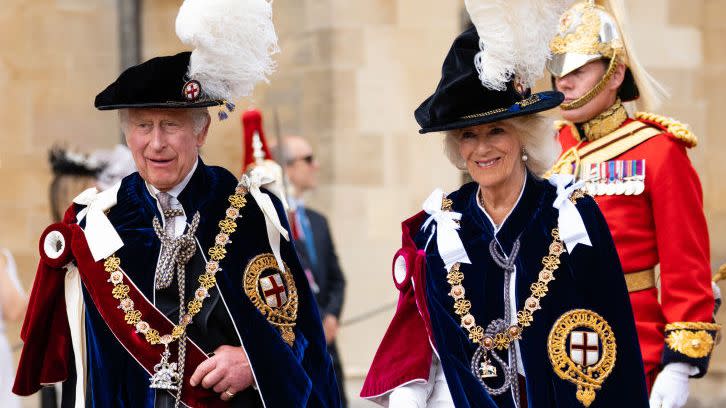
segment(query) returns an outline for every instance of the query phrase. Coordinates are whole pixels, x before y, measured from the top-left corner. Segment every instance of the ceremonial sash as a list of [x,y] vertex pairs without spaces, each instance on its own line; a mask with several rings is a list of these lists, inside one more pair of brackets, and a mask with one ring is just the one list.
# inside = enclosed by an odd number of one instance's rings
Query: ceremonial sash
[[578,150],[581,162],[580,168],[589,168],[590,164],[604,162],[619,156],[649,139],[662,133],[661,130],[644,124],[638,121],[634,121],[619,129],[609,135],[592,142]]
[[[162,344],[152,345],[147,342],[142,334],[136,332],[134,327],[126,322],[124,318],[125,314],[119,308],[119,302],[112,295],[113,284],[108,281],[109,273],[105,271],[103,260],[95,262],[89,248],[83,231],[78,225],[72,225],[72,251],[77,263],[81,278],[87,291],[107,326],[132,357],[151,375],[154,371],[154,366],[160,362],[164,348]],[[212,390],[205,389],[199,386],[193,387],[189,384],[188,377],[194,372],[198,365],[208,358],[198,345],[187,337],[184,369],[185,377],[182,381],[181,401],[188,406],[223,407],[228,405]],[[174,325],[167,317],[154,306],[124,273],[125,282],[129,287],[128,297],[133,300],[135,309],[142,313],[144,321],[161,333],[170,333]],[[172,354],[170,361],[177,361],[177,348],[169,347]]]

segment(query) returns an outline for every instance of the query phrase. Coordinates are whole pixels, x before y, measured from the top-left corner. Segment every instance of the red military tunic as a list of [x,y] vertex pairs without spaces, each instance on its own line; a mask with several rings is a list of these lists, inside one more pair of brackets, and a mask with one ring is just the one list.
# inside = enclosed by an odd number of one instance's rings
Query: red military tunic
[[[676,361],[683,361],[698,367],[701,375],[705,374],[716,328],[713,322],[714,300],[711,285],[709,239],[703,208],[703,195],[699,179],[687,155],[686,146],[691,141],[686,137],[677,137],[668,131],[668,124],[679,124],[654,115],[647,115],[650,120],[636,119],[658,131],[649,130],[654,135],[632,146],[613,151],[603,166],[608,167],[610,161],[630,163],[636,161],[642,164],[644,190],[638,195],[611,194],[595,196],[612,234],[625,275],[651,269],[660,263],[660,303],[656,287],[631,292],[630,296],[646,372],[652,379],[661,365]],[[571,125],[560,127],[559,138],[565,157],[571,147],[576,152],[593,143],[579,137],[577,129]],[[703,345],[693,340],[704,339],[701,331],[710,334]],[[629,118],[619,126],[623,128],[635,120]],[[582,169],[579,179],[587,176],[587,169]],[[624,139],[638,136],[625,134]],[[673,339],[665,341],[674,332]],[[688,132],[682,125],[679,130]],[[692,346],[684,345],[685,340]]]

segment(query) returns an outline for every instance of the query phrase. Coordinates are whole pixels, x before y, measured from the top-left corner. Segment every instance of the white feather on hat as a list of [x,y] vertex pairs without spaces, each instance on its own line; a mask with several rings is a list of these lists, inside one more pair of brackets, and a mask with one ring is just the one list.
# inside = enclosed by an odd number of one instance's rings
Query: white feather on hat
[[610,12],[619,26],[620,32],[627,55],[627,64],[632,74],[640,96],[636,103],[640,109],[649,111],[658,109],[664,100],[666,100],[670,97],[669,93],[662,84],[649,74],[638,58],[632,41],[629,34],[629,27],[628,14],[623,0],[601,0],[597,2]]
[[188,73],[189,78],[200,82],[203,92],[212,99],[237,100],[250,95],[258,81],[268,81],[267,77],[274,72],[275,64],[271,55],[279,51],[276,34],[272,20],[272,4],[266,0],[185,0],[180,9],[176,21],[176,33],[183,43],[194,48],[191,55]]
[[531,88],[543,74],[545,64],[550,54],[548,43],[556,33],[560,16],[570,1],[566,0],[465,0],[466,8],[480,38],[480,51],[475,58],[475,64],[482,84],[489,89],[504,90],[508,82],[515,74],[525,87]]

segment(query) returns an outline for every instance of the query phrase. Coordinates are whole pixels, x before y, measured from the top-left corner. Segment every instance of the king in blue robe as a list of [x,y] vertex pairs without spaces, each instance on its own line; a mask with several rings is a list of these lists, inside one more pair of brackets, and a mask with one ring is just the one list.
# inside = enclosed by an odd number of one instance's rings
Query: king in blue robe
[[[139,171],[103,193],[91,188],[77,197],[61,222],[49,226],[40,238],[41,259],[21,335],[24,345],[13,391],[28,396],[45,384],[61,382],[72,406],[103,407],[159,407],[339,407],[340,399],[317,308],[293,246],[282,201],[265,188],[273,180],[259,167],[237,179],[225,169],[206,166],[198,156],[210,125],[209,107],[221,105],[220,120],[235,108],[231,101],[247,95],[257,78],[264,78],[271,68],[268,53],[276,47],[269,2],[259,0],[257,14],[245,3],[223,8],[201,1],[185,1],[177,21],[177,28],[188,32],[184,39],[220,34],[214,46],[251,47],[259,60],[238,68],[236,59],[226,60],[198,43],[194,51],[152,59],[126,70],[94,100],[98,110],[121,110],[122,127]],[[213,26],[214,33],[189,31],[212,29],[198,19],[235,12],[241,18],[225,19],[229,27]],[[240,45],[233,34],[240,30],[263,30],[267,37],[255,32],[243,34],[256,40]],[[253,70],[235,79],[217,77],[221,72]],[[198,67],[199,60],[212,64]]]

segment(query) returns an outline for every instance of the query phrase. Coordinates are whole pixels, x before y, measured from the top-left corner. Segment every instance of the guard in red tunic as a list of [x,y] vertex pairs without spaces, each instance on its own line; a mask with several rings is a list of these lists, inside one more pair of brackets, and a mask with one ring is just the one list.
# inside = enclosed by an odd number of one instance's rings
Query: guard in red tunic
[[[564,119],[558,125],[563,154],[551,172],[575,175],[595,198],[605,216],[615,242],[629,290],[647,377],[651,391],[651,407],[682,407],[688,397],[688,378],[704,376],[719,326],[713,323],[714,301],[711,284],[709,242],[700,182],[685,149],[694,147],[697,141],[686,125],[656,114],[640,112],[630,115],[622,103],[637,100],[649,110],[666,93],[640,66],[618,22],[624,20],[622,3],[610,2],[603,5],[588,1],[575,4],[561,17],[558,35],[551,42],[552,58],[548,64],[555,87],[566,96],[560,110]],[[660,300],[655,271],[660,266]]]

